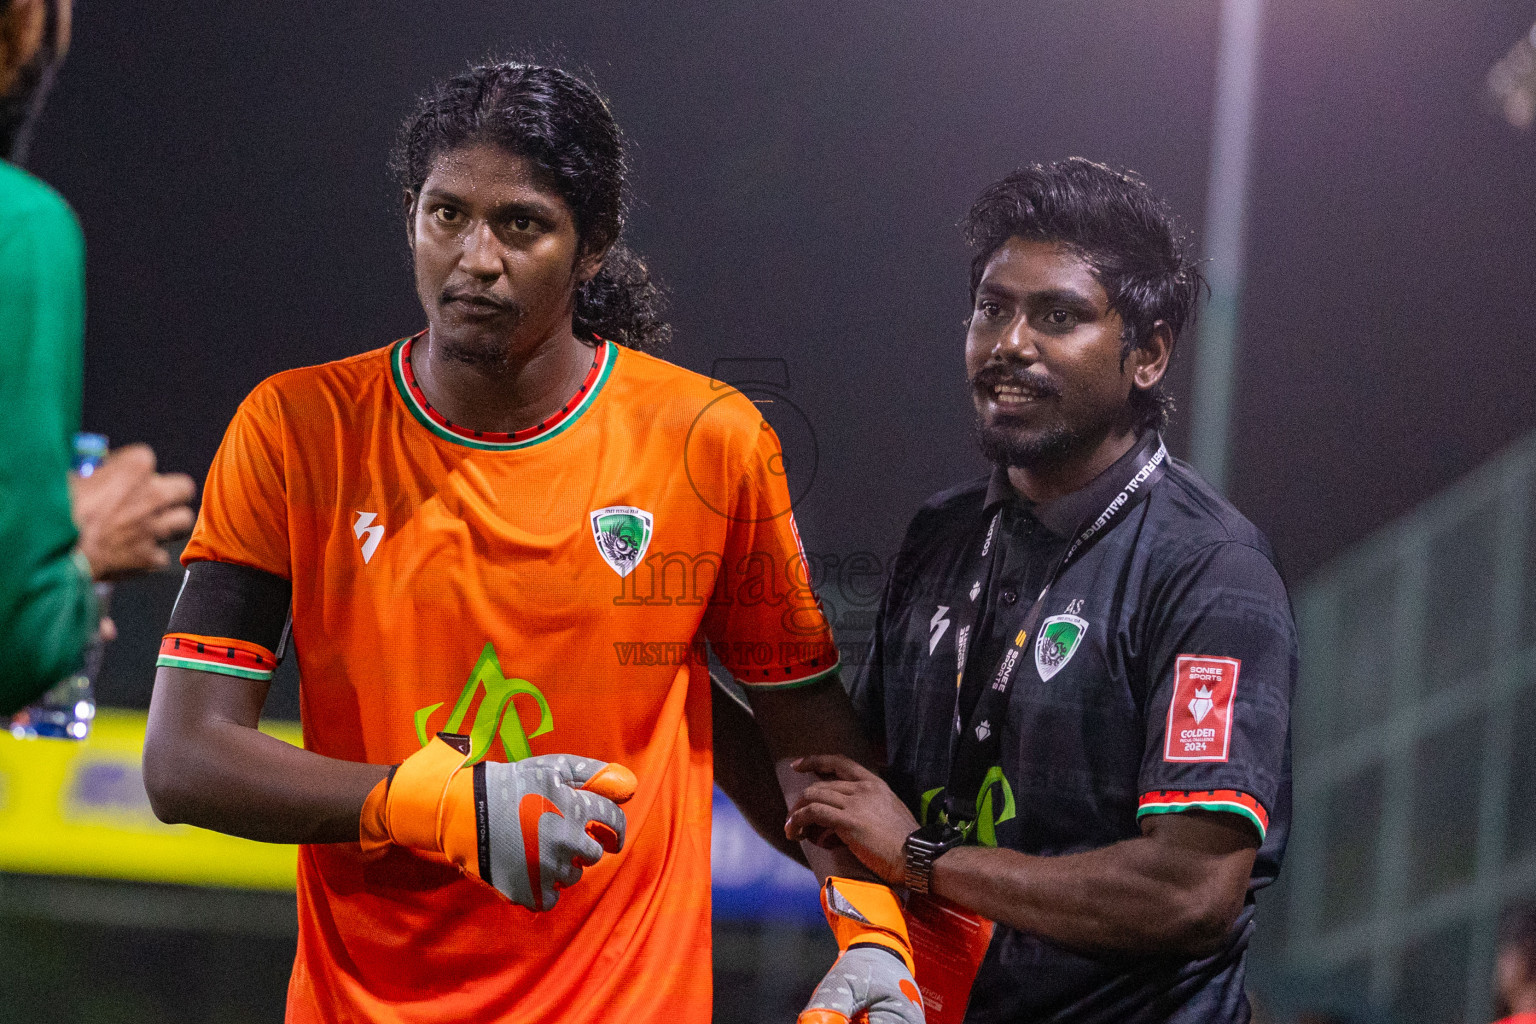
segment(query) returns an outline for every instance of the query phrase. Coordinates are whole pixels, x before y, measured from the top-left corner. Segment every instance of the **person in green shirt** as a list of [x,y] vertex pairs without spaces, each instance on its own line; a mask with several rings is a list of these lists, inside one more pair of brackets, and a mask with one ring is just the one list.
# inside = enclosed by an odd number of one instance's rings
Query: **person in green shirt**
[[73,211],[56,192],[17,165],[24,156],[32,123],[70,38],[71,0],[0,0],[0,171],[0,404],[9,420],[0,445],[0,716],[17,711],[82,663],[85,649],[100,629],[109,640],[113,629],[96,605],[93,583],[159,569],[170,561],[160,542],[191,529],[193,484],[187,475],[156,473],[154,453],[144,444],[116,450],[88,479],[70,476],[74,436],[81,419],[84,298],[83,237]]

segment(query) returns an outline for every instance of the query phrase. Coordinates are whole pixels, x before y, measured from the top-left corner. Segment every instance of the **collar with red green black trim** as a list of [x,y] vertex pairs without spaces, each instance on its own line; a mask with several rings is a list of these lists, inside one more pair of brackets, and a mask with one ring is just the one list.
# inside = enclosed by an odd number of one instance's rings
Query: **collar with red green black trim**
[[593,403],[597,394],[610,375],[617,356],[617,345],[599,338],[591,367],[573,396],[558,412],[534,426],[513,432],[477,431],[452,422],[431,406],[417,383],[410,357],[414,342],[426,335],[424,331],[397,343],[390,355],[392,375],[401,397],[416,420],[440,439],[480,450],[501,451],[522,449],[552,438],[569,428]]

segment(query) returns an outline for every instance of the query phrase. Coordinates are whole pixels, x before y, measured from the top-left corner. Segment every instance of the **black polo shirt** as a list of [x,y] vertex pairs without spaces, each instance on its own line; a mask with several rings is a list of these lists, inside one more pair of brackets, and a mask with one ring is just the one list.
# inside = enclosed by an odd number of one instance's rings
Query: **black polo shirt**
[[[999,924],[972,994],[967,1022],[1246,1022],[1250,1016],[1243,988],[1246,950],[1254,927],[1252,893],[1275,879],[1286,840],[1290,814],[1289,710],[1297,671],[1297,643],[1289,601],[1269,545],[1260,532],[1187,466],[1171,459],[1161,480],[1067,568],[1051,590],[1023,664],[1017,669],[1003,728],[1001,782],[991,778],[978,832],[982,842],[1044,856],[1082,852],[1138,836],[1140,816],[1194,809],[1233,812],[1263,837],[1243,910],[1221,950],[1208,957],[1089,955]],[[1039,507],[1022,500],[1001,471],[931,498],[912,521],[882,601],[865,665],[851,680],[851,695],[868,732],[886,750],[889,783],[920,819],[932,820],[944,801],[957,696],[956,621],[974,621],[967,677],[988,677],[1070,539],[1107,506],[1147,448],[1141,445],[1081,491]],[[975,589],[980,539],[999,508],[998,552],[990,582]]]

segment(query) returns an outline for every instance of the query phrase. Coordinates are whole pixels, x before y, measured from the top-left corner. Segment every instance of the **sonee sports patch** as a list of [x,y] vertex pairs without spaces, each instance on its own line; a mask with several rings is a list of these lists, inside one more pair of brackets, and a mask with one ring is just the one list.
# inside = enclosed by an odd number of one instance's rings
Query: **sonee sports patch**
[[1231,719],[1241,662],[1233,658],[1185,654],[1177,656],[1175,686],[1169,711],[1165,743],[1165,762],[1224,762],[1228,760],[1231,735]]

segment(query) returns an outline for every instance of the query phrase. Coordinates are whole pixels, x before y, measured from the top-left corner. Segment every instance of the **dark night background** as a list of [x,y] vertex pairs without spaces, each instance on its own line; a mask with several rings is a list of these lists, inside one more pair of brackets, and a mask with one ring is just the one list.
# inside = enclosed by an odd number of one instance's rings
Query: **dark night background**
[[[707,373],[716,357],[782,357],[791,373],[789,395],[815,428],[820,454],[815,487],[799,508],[806,544],[819,551],[893,553],[912,510],[929,494],[978,472],[960,363],[967,260],[955,225],[981,186],[1023,162],[1081,154],[1140,171],[1199,236],[1209,152],[1218,9],[1216,1],[894,5],[840,3],[522,4],[396,2],[135,7],[83,0],[73,50],[40,132],[32,167],[75,203],[88,234],[89,304],[85,423],[119,441],[148,440],[166,465],[201,477],[239,400],[267,374],[372,348],[419,328],[395,190],[385,166],[395,127],[426,83],[485,55],[530,52],[586,69],[609,96],[633,146],[635,204],[627,236],[674,292],[675,361]],[[1526,350],[1536,278],[1536,145],[1497,119],[1481,95],[1485,70],[1531,22],[1529,0],[1436,4],[1378,0],[1274,0],[1266,11],[1229,493],[1272,539],[1292,581],[1536,426]],[[127,587],[118,604],[132,635],[115,650],[106,695],[142,702],[150,676],[135,606],[153,604],[142,625],[153,634],[172,588],[169,580]],[[1188,335],[1175,361],[1174,389],[1187,396],[1195,347]],[[1187,407],[1169,436],[1176,453],[1187,452]]]
[[[1021,163],[1080,154],[1138,170],[1177,209],[1198,240],[1208,160],[1218,5],[1212,0],[958,4],[924,9],[844,3],[545,4],[287,3],[140,8],[84,0],[71,55],[40,132],[32,166],[76,204],[89,239],[89,303],[85,423],[119,441],[148,440],[168,467],[203,475],[236,403],[267,374],[372,348],[419,328],[394,188],[385,166],[395,127],[425,84],[485,55],[528,52],[586,69],[609,96],[633,146],[635,204],[627,236],[674,292],[675,361],[707,373],[716,357],[781,357],[820,447],[816,486],[800,506],[801,529],[813,550],[892,554],[913,508],[931,493],[979,471],[960,363],[967,260],[955,225],[979,187]],[[1281,0],[1267,5],[1232,445],[1231,497],[1273,539],[1291,582],[1536,425],[1525,346],[1536,281],[1536,148],[1493,115],[1481,94],[1484,71],[1530,23],[1527,0],[1478,4]],[[138,704],[147,696],[149,646],[172,589],[170,580],[130,585],[118,601],[128,635],[114,653],[105,695]],[[1172,385],[1185,397],[1195,353],[1191,334],[1176,357]],[[1187,451],[1187,408],[1170,433],[1176,454]]]
[[[202,477],[238,401],[267,374],[380,346],[421,327],[387,155],[397,126],[420,89],[481,57],[528,53],[587,71],[610,98],[632,145],[634,204],[627,239],[671,288],[677,337],[669,358],[705,373],[722,357],[782,358],[790,397],[814,430],[819,453],[815,486],[799,506],[800,529],[813,551],[891,556],[915,507],[931,493],[980,472],[961,366],[967,259],[956,225],[978,189],[1019,164],[1079,154],[1140,171],[1199,239],[1210,148],[1218,0],[895,4],[766,0],[671,4],[419,2],[128,5],[79,0],[74,47],[38,133],[30,166],[76,205],[88,237],[89,299],[84,423],[115,440],[151,442],[165,467]],[[1272,0],[1266,3],[1229,494],[1273,540],[1293,586],[1328,559],[1536,427],[1528,350],[1536,274],[1536,139],[1508,128],[1483,97],[1483,77],[1536,14],[1530,1]],[[99,688],[105,703],[147,705],[154,648],[179,580],[171,573],[121,586],[113,608],[122,630]],[[142,970],[161,1007],[189,998],[185,978],[213,978],[243,956],[256,956],[270,985],[251,997],[275,1011],[291,948],[187,940],[176,947],[185,979]],[[1186,454],[1194,334],[1184,338],[1171,378],[1184,404],[1168,440]],[[127,944],[103,930],[72,970],[95,974]],[[267,710],[296,717],[291,678]]]
[[[947,5],[942,13],[843,3],[604,5],[337,3],[147,10],[84,0],[73,50],[40,132],[32,166],[75,203],[89,236],[90,296],[85,422],[118,440],[149,440],[168,466],[201,475],[238,400],[268,373],[377,346],[418,327],[394,188],[384,166],[395,127],[420,88],[478,56],[528,51],[587,69],[610,97],[633,145],[635,205],[628,236],[675,292],[676,361],[706,371],[717,356],[781,356],[822,445],[821,477],[800,516],[813,548],[889,552],[916,503],[974,469],[959,359],[966,265],[955,224],[980,186],[1022,162],[1079,154],[1138,169],[1199,235],[1208,153],[1218,5],[1212,1]],[[1536,425],[1522,343],[1536,282],[1536,150],[1489,112],[1480,92],[1485,70],[1530,23],[1528,0],[1475,4],[1278,0],[1267,7],[1234,441],[1233,498],[1272,537],[1294,579]],[[1174,383],[1186,392],[1194,345],[1186,337]]]

